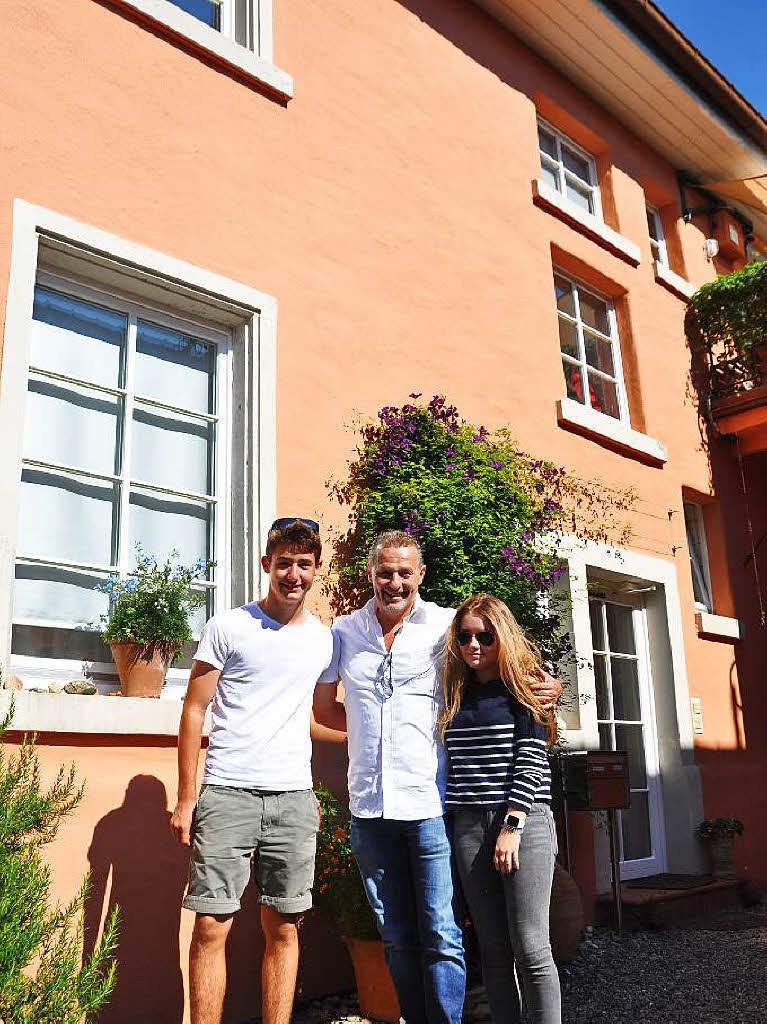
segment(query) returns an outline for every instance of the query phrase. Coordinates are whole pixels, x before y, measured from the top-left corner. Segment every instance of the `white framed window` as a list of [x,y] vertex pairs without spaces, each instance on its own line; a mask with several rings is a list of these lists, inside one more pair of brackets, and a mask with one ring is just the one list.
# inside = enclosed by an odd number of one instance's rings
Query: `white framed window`
[[538,118],[538,133],[542,180],[564,196],[576,206],[600,220],[603,216],[594,158],[569,138],[554,128],[547,122]]
[[262,48],[260,33],[260,16],[265,0],[167,0],[172,4],[194,17],[209,27],[232,39],[239,44],[259,54]]
[[696,608],[702,611],[713,613],[712,591],[702,505],[686,500],[683,503],[686,532],[692,576],[694,597]]
[[654,206],[647,205],[646,212],[651,251],[654,259],[662,266],[669,267],[668,255],[663,228],[662,219],[658,210]]
[[567,396],[595,411],[624,422],[629,421],[615,311],[611,301],[593,290],[560,272],[555,270],[554,281],[557,308],[560,346]]

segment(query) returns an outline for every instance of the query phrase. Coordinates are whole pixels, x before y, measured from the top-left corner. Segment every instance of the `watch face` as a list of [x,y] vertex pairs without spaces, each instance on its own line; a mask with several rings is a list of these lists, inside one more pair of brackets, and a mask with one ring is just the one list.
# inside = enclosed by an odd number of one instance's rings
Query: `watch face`
[[508,827],[513,828],[519,828],[520,822],[519,818],[516,816],[508,813],[503,823]]

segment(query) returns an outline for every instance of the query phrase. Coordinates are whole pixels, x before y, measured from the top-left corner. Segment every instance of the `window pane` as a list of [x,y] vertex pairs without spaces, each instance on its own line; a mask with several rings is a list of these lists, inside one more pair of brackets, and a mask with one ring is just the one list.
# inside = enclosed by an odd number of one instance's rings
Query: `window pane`
[[585,325],[594,328],[607,336],[611,336],[608,303],[582,288],[579,288],[578,295],[580,314],[581,319]]
[[190,669],[197,649],[199,636],[206,622],[214,613],[214,590],[208,590],[206,604],[190,613],[190,623],[194,639],[182,648],[180,659],[176,667],[182,669]]
[[538,127],[538,133],[540,149],[555,160],[558,160],[555,138],[550,132],[540,125]]
[[543,160],[541,166],[541,176],[545,183],[546,183],[556,190],[561,191],[559,182],[559,178],[556,170],[547,165]]
[[563,352],[577,359],[579,357],[577,335],[577,330],[575,324],[560,318],[559,325],[560,347]]
[[[100,628],[100,616],[108,612],[108,596],[93,589],[103,578],[64,569],[46,566],[17,564],[15,574],[13,622],[47,622],[83,627]],[[14,648],[15,653],[22,653]]]
[[138,405],[134,409],[134,422],[131,475],[133,479],[154,483],[177,490],[202,494],[212,493],[212,476],[214,425],[177,414],[167,414],[155,409]]
[[118,486],[114,484],[73,477],[64,477],[37,470],[23,469],[21,482],[18,549],[20,555],[98,565],[113,565],[114,539],[116,532]]
[[652,855],[649,818],[648,793],[631,792],[631,808],[620,812],[623,847],[623,861],[643,859]]
[[594,654],[594,664],[596,691],[597,715],[598,719],[611,719],[610,707],[608,693],[608,687],[606,667],[606,655]]
[[201,558],[206,559],[212,556],[210,541],[212,513],[209,504],[134,490],[130,498],[130,542],[131,556],[135,557],[135,544],[139,542],[145,551],[163,562],[175,549],[183,564],[189,565]]
[[601,651],[606,650],[601,602],[591,600],[589,604],[590,619],[591,623],[592,645],[594,650]]
[[636,654],[636,649],[632,609],[628,606],[611,603],[606,603],[606,610],[607,624],[609,643],[611,652],[626,654]]
[[575,365],[563,360],[563,369],[565,378],[567,398],[568,397],[583,404],[584,400],[581,369],[579,365]]
[[614,376],[615,372],[613,361],[612,343],[584,329],[584,346],[587,362],[593,367]]
[[648,209],[647,210],[647,222],[650,238],[657,241],[662,237],[659,229],[658,220],[654,212]]
[[614,718],[619,720],[642,721],[639,690],[638,663],[634,659],[618,658],[611,658],[612,688],[614,712]]
[[617,750],[624,750],[628,752],[630,788],[646,788],[647,784],[644,750],[643,729],[642,725],[627,725],[615,724],[615,742]]
[[63,659],[111,664],[111,654],[108,646],[103,642],[100,633],[82,629],[70,629],[58,627],[41,627],[19,624],[12,627],[12,653],[21,656],[52,659]]
[[570,281],[558,275],[554,275],[554,280],[557,308],[574,318],[576,317],[576,313],[573,292],[573,287]]
[[173,4],[214,29],[220,30],[220,7],[219,3],[212,0],[169,0]]
[[562,144],[562,159],[564,164],[567,169],[587,184],[591,184],[590,171],[588,161],[579,155],[565,144]]
[[616,749],[612,739],[612,726],[608,724],[599,724],[598,727],[599,737],[601,750],[612,750]]
[[125,316],[84,301],[37,286],[35,293],[30,361],[33,365],[72,377],[111,387],[120,387],[122,356],[127,320]]
[[235,38],[236,42],[250,49],[254,49],[253,28],[250,17],[250,11],[253,0],[236,0],[235,9]]
[[573,203],[590,213],[594,214],[594,207],[592,191],[588,186],[581,185],[572,179],[566,177],[566,195]]
[[597,411],[602,412],[614,418],[620,418],[616,384],[589,372],[589,385],[591,406]]
[[24,439],[24,458],[67,465],[97,473],[114,474],[117,470],[118,415],[122,401],[106,394],[50,380],[31,377],[29,381],[25,416]]
[[136,358],[136,394],[170,405],[205,413],[214,413],[213,373],[215,349],[213,345],[196,340],[176,331],[141,322],[138,326]]

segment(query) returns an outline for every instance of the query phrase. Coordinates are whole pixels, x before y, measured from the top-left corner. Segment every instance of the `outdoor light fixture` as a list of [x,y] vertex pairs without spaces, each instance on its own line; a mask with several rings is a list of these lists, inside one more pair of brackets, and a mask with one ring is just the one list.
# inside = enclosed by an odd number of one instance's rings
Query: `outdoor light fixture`
[[708,259],[712,259],[717,256],[719,249],[719,241],[715,238],[706,238],[704,242],[704,250]]

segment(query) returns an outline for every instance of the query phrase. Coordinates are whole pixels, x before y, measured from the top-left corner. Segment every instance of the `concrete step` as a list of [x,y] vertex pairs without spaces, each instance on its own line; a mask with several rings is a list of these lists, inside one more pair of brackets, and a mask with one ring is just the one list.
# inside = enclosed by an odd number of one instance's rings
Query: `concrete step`
[[[656,889],[638,889],[621,886],[621,901],[623,910],[624,928],[631,931],[640,928],[658,929],[676,926],[741,904],[739,879],[717,879],[707,884],[682,890]],[[597,896],[596,907],[596,925],[612,926],[614,922],[614,904],[612,892]]]

